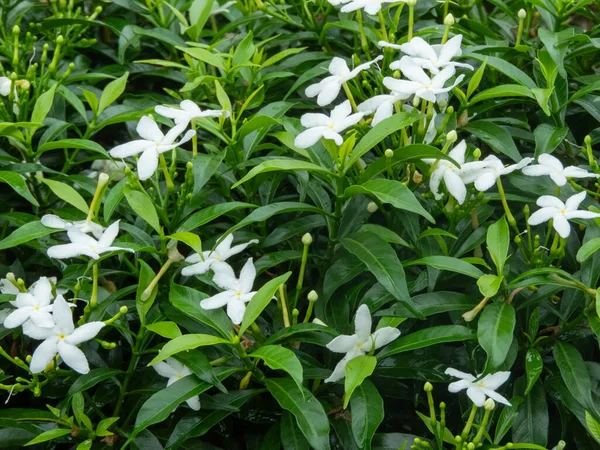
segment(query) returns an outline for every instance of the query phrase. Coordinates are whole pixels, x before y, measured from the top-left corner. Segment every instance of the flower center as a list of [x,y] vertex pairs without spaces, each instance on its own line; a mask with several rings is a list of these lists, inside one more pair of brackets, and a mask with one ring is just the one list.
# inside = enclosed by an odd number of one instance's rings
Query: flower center
[[217,261],[220,261],[221,260],[221,256],[220,255],[216,255],[214,259]]
[[242,295],[242,292],[239,290],[235,292],[235,295],[239,297]]
[[64,340],[66,336],[64,335],[66,334],[62,333],[58,336],[59,340]]
[[558,212],[562,215],[563,215],[567,212],[566,209],[562,209]]
[[482,382],[478,382],[477,384],[476,382],[476,386],[482,388],[486,387],[484,386],[486,385]]
[[39,311],[40,310],[40,306],[38,305],[37,304],[34,308],[35,311]]
[[430,89],[430,85],[429,84],[425,84],[424,87],[426,89]]

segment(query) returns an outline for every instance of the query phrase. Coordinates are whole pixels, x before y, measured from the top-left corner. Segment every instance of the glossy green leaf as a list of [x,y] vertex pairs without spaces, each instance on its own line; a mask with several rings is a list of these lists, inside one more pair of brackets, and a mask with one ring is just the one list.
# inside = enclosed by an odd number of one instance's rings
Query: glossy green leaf
[[128,78],[129,72],[125,72],[125,74],[107,84],[102,93],[97,110],[97,115],[99,115],[109,106],[116,101],[119,96],[123,93],[126,87]]
[[33,439],[26,443],[25,446],[28,446],[37,444],[59,438],[66,435],[71,434],[72,429],[56,428],[57,429],[52,429],[44,432],[37,436]]
[[189,232],[177,232],[165,237],[176,240],[184,243],[194,250],[197,254],[202,254],[202,248],[201,241],[200,237],[196,234]]
[[168,339],[174,339],[181,336],[182,334],[178,326],[175,322],[169,321],[164,321],[160,322],[156,322],[151,324],[147,324],[146,327],[149,330],[159,335]]
[[203,225],[212,221],[221,216],[233,211],[246,208],[256,208],[256,205],[243,202],[230,202],[226,203],[213,205],[203,209],[189,216],[185,221],[178,229],[180,231],[193,231]]
[[586,409],[585,413],[585,417],[587,428],[589,432],[598,443],[600,444],[600,422],[598,422]]
[[315,173],[320,173],[326,175],[333,175],[330,171],[315,164],[309,162],[294,160],[284,160],[272,160],[266,161],[254,167],[240,180],[232,186],[232,190],[260,174],[277,171],[307,171]]
[[581,355],[576,348],[569,344],[558,341],[554,344],[553,351],[553,355],[563,380],[572,396],[582,405],[593,410],[595,406],[591,396],[591,385],[590,376],[583,359]]
[[527,395],[531,390],[541,374],[543,369],[543,361],[541,356],[538,350],[534,348],[530,348],[527,352],[525,358],[525,364],[527,380],[527,386],[524,395]]
[[481,294],[485,297],[491,297],[495,296],[499,289],[504,278],[503,276],[487,274],[480,277],[477,281],[477,285]]
[[287,348],[275,345],[267,345],[259,348],[251,353],[249,356],[253,358],[262,359],[267,366],[274,370],[282,370],[288,373],[296,383],[299,389],[302,389],[303,373],[302,365],[295,354]]
[[356,388],[350,402],[350,407],[352,415],[352,432],[359,449],[370,449],[374,435],[384,418],[384,404],[383,399],[373,384],[367,378]]
[[61,231],[61,230],[48,228],[42,225],[40,221],[34,221],[25,224],[0,241],[0,250],[3,250],[17,246],[35,239],[38,239],[44,236]]
[[600,249],[600,238],[593,238],[586,242],[578,249],[576,257],[578,262],[583,262],[591,256]]
[[364,380],[372,374],[377,364],[377,360],[375,357],[367,355],[361,355],[349,360],[345,367],[345,374],[344,385],[345,389],[344,404],[344,408],[347,408],[349,402],[356,388],[357,388],[362,384]]
[[482,276],[483,272],[473,265],[458,258],[443,256],[428,256],[426,257],[404,263],[405,267],[416,265],[427,265],[439,270],[445,270],[465,275],[474,278],[478,278]]
[[479,343],[488,355],[485,370],[486,373],[498,368],[506,359],[514,337],[514,332],[516,321],[516,314],[514,308],[507,302],[489,304],[484,309],[478,322],[477,331],[477,338]]
[[494,150],[504,154],[516,162],[518,162],[522,159],[521,155],[514,142],[510,134],[502,127],[492,122],[480,120],[479,121],[471,122],[465,127],[465,131],[475,136],[488,145]]
[[51,180],[37,176],[38,180],[47,185],[56,196],[75,207],[84,213],[87,214],[89,210],[88,204],[80,194],[75,189],[68,185],[59,181]]
[[204,346],[209,346],[221,344],[230,344],[232,342],[212,335],[198,334],[189,334],[180,336],[166,343],[159,352],[157,356],[153,358],[148,365],[152,365],[178,353]]
[[125,196],[129,204],[134,211],[156,231],[160,234],[162,234],[162,230],[156,210],[154,205],[146,193],[127,189],[125,191]]
[[493,224],[488,227],[486,239],[487,248],[497,269],[497,275],[503,275],[504,265],[508,256],[508,253],[510,241],[510,231],[505,216],[504,216]]
[[8,184],[14,191],[34,205],[39,206],[38,201],[34,198],[29,189],[22,175],[14,172],[6,171],[0,171],[0,181]]
[[156,275],[152,268],[143,260],[139,259],[140,266],[138,283],[136,291],[136,309],[138,313],[139,319],[142,325],[146,325],[146,317],[156,298],[159,289],[155,286],[149,294],[147,298],[143,295]]

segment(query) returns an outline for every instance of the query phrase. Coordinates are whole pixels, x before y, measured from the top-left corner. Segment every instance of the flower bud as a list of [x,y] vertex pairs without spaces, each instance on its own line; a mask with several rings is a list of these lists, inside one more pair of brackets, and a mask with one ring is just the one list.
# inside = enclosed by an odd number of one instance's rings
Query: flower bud
[[18,284],[17,283],[17,281],[15,277],[14,273],[10,272],[8,273],[7,273],[5,278],[11,283],[14,285]]
[[446,138],[447,142],[452,143],[454,143],[457,139],[457,134],[455,130],[451,130],[446,136]]
[[178,251],[176,243],[173,245],[169,246],[168,251],[168,256],[169,260],[174,261],[179,261],[184,259],[184,257]]
[[590,146],[592,142],[592,141],[591,137],[588,135],[586,135],[584,139],[584,144],[585,142],[586,146]]
[[310,302],[315,302],[317,301],[319,297],[316,291],[312,290],[308,293],[307,298]]
[[102,187],[108,183],[109,179],[109,175],[103,172],[99,174],[98,179],[98,187]]
[[15,25],[12,30],[13,34],[13,35],[17,35],[20,34],[20,29],[18,25]]
[[399,79],[401,76],[401,74],[399,70],[395,70],[392,75],[394,77],[392,78]]
[[393,150],[390,149],[386,149],[385,152],[385,157],[390,158],[391,158],[395,155],[394,154]]
[[250,382],[250,380],[252,376],[252,371],[249,371],[244,377],[241,381],[239,386],[240,390],[243,390],[247,388]]
[[305,233],[302,237],[302,243],[305,245],[310,245],[313,241],[312,235],[309,233]]
[[464,127],[468,125],[469,121],[468,110],[464,110],[460,115],[457,120],[457,123],[458,127]]
[[371,202],[367,205],[367,208],[368,212],[373,213],[377,211],[378,209],[377,203]]
[[190,161],[186,163],[186,168],[189,170],[193,169],[193,163]]
[[327,326],[324,322],[317,318],[314,318],[312,322],[315,324],[323,326]]
[[427,392],[432,392],[433,390],[433,386],[430,382],[426,382],[424,386],[424,391]]
[[527,16],[527,12],[523,9],[520,9],[518,12],[518,17],[520,20],[524,20]]
[[494,400],[490,398],[489,398],[485,401],[484,406],[485,410],[489,411],[493,411],[494,410],[496,405],[495,404]]
[[566,445],[565,441],[561,440],[560,440],[557,445],[557,446],[552,449],[555,450],[563,450],[566,446]]
[[407,2],[406,2],[409,7],[414,7],[416,5],[417,1],[418,0],[407,0]]
[[31,363],[32,357],[32,355],[27,355],[25,359],[25,360],[27,363]]
[[450,12],[444,19],[444,25],[449,26],[451,26],[455,24],[455,20],[453,15]]
[[466,448],[468,449],[466,450],[474,450],[476,447],[474,443],[469,443]]
[[473,153],[473,157],[475,161],[478,161],[481,157],[481,150],[478,148],[476,148]]
[[126,306],[121,306],[119,310],[119,312],[123,315],[127,313],[128,311],[128,307]]

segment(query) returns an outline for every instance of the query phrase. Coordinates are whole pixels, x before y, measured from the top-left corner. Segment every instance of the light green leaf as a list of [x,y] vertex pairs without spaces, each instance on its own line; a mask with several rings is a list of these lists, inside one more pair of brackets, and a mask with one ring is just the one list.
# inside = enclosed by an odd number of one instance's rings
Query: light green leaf
[[488,356],[485,368],[485,372],[487,373],[499,367],[506,359],[514,337],[514,332],[516,321],[516,316],[514,308],[508,303],[503,302],[501,303],[494,303],[485,307],[478,322],[477,335],[478,341],[481,346],[486,352]]
[[40,434],[33,439],[23,445],[28,446],[44,442],[64,436],[70,434],[72,430],[71,428],[67,429],[62,429],[58,428],[56,429],[52,429],[44,432]]
[[42,225],[40,221],[33,221],[26,224],[17,229],[4,239],[0,241],[0,250],[11,248],[30,241],[54,233],[62,231],[60,230],[48,228]]
[[275,345],[267,345],[261,347],[248,355],[251,357],[261,359],[269,367],[274,370],[282,370],[288,373],[296,383],[299,389],[302,390],[303,372],[302,364],[300,362],[294,352],[284,347]]
[[219,56],[213,53],[208,50],[203,48],[195,47],[187,48],[178,46],[177,49],[182,51],[186,53],[196,59],[214,67],[224,70],[224,66],[223,59]]
[[101,96],[96,114],[99,115],[119,97],[124,91],[126,87],[128,78],[129,72],[125,72],[125,74],[107,84],[107,85],[103,91]]
[[[39,96],[35,104],[31,117],[31,122],[37,122],[41,123],[46,117],[52,106],[55,92],[57,85],[58,84],[54,84],[50,89]],[[39,126],[35,126],[30,128],[31,137],[34,132]]]
[[416,265],[427,265],[439,270],[444,270],[454,272],[472,277],[477,279],[484,275],[482,271],[473,265],[458,258],[443,256],[428,256],[417,260],[403,263],[405,267]]
[[125,189],[125,196],[129,204],[136,214],[137,214],[151,226],[157,232],[162,235],[162,230],[156,210],[154,205],[146,193],[129,189]]
[[193,249],[197,254],[202,254],[202,248],[201,241],[200,237],[196,234],[189,232],[177,232],[165,237],[176,240],[184,243]]
[[576,256],[578,262],[582,263],[586,260],[597,251],[600,249],[600,238],[593,238],[583,244],[579,249]]
[[484,73],[487,63],[487,57],[475,73],[474,73],[469,82],[466,96],[468,100],[478,87],[480,83]]
[[146,321],[146,317],[155,300],[156,296],[158,292],[158,288],[155,286],[150,294],[148,298],[144,298],[144,292],[149,286],[156,274],[148,264],[143,260],[139,258],[140,267],[138,284],[136,290],[136,308],[141,324],[145,325]]
[[207,346],[221,344],[230,344],[232,342],[212,335],[198,334],[188,334],[176,338],[166,343],[159,352],[159,354],[147,365],[151,366],[167,358],[183,351],[194,349],[203,346]]
[[146,325],[147,329],[159,335],[168,339],[174,339],[178,337],[183,336],[178,326],[175,322],[167,321],[163,321],[161,322],[157,322],[150,324]]
[[75,189],[68,185],[59,181],[51,180],[38,176],[37,178],[51,189],[56,196],[70,204],[86,214],[90,211],[87,203],[84,199]]
[[384,418],[384,403],[382,398],[375,386],[366,378],[356,389],[350,401],[350,405],[352,417],[352,433],[360,449],[370,449],[374,435]]
[[481,293],[485,297],[493,297],[498,291],[504,278],[505,277],[501,276],[490,274],[483,275],[477,280],[477,284]]
[[489,227],[487,231],[486,242],[488,250],[497,268],[497,273],[499,276],[503,275],[504,265],[508,256],[508,253],[510,241],[510,234],[508,224],[504,215],[503,217]]
[[10,185],[14,191],[34,205],[39,207],[39,204],[33,196],[29,190],[25,181],[21,175],[17,173],[8,171],[0,171],[0,182],[4,182]]
[[344,405],[344,409],[346,408],[356,388],[362,384],[364,380],[372,374],[377,364],[377,360],[375,357],[367,355],[360,355],[347,362],[345,369],[345,377],[344,384],[345,388]]
[[510,134],[502,127],[492,122],[480,120],[479,121],[471,122],[464,129],[469,133],[474,135],[493,149],[508,156],[516,162],[519,162],[522,158]]
[[589,432],[598,443],[600,443],[600,422],[598,422],[586,409],[585,414],[585,418],[587,427]]
[[235,188],[260,174],[276,171],[306,171],[323,174],[331,176],[332,174],[330,171],[315,164],[309,162],[294,160],[269,160],[258,165],[251,169],[243,178],[233,185],[231,189]]

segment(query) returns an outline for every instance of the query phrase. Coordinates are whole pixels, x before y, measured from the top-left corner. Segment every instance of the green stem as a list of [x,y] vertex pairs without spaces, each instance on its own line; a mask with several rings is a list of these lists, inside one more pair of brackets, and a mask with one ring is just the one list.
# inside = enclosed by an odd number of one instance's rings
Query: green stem
[[357,105],[350,89],[346,82],[342,84],[342,85],[345,92],[352,106],[354,112],[357,113],[358,111]]
[[93,309],[97,306],[98,290],[98,281],[99,269],[98,267],[99,263],[95,263],[92,267],[93,281],[92,288],[92,292],[90,302],[89,304],[91,309]]
[[359,24],[360,35],[361,43],[361,47],[369,60],[372,59],[370,55],[365,32],[364,29],[364,25],[363,21],[362,10],[358,8],[357,13],[357,20]]
[[[196,156],[198,152],[197,137],[197,133],[195,133],[192,138],[192,157],[194,157]],[[194,120],[192,120],[191,123],[191,128],[192,130],[196,130],[196,124]]]
[[497,177],[496,181],[502,204],[509,224],[518,235],[520,231],[516,225],[516,221],[513,215],[507,202],[505,192],[502,184],[501,177]]
[[301,291],[303,286],[303,282],[305,271],[308,255],[309,245],[303,245],[303,251],[300,270],[299,273],[296,288],[294,302],[293,307],[296,307],[299,297]]
[[414,16],[414,4],[410,3],[412,4],[409,4],[409,14],[408,25],[407,40],[409,41],[411,40],[413,36]]
[[386,42],[390,41],[388,36],[387,31],[385,24],[385,20],[381,8],[378,13],[378,17],[381,29],[382,37]]
[[473,403],[472,408],[469,417],[465,426],[460,436],[465,440],[468,436],[472,427],[478,407],[474,404]]

